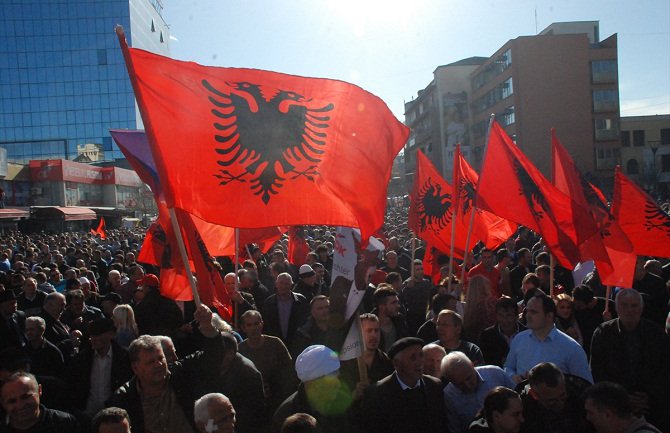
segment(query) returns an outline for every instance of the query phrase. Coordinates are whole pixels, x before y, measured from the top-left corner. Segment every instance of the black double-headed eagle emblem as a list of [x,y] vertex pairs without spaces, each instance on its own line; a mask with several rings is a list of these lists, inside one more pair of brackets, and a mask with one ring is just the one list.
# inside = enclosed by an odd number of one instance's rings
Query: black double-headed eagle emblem
[[666,236],[670,237],[670,215],[656,205],[652,203],[646,203],[644,211],[645,217],[645,226],[647,230],[661,230],[665,232]]
[[521,164],[519,161],[515,160],[512,164],[520,186],[518,193],[525,198],[525,199],[531,212],[536,220],[542,219],[544,217],[544,213],[548,210],[548,203],[543,193],[527,171]]
[[330,113],[334,108],[334,104],[330,103],[320,107],[312,107],[309,99],[293,91],[278,89],[269,89],[250,82],[226,82],[227,90],[220,90],[204,79],[201,84],[209,93],[208,99],[213,106],[211,112],[214,117],[215,141],[221,145],[214,149],[218,155],[217,163],[222,167],[215,176],[221,186],[234,182],[250,182],[250,189],[267,205],[272,196],[277,194],[285,182],[304,177],[312,182],[319,174],[318,167],[327,148]]
[[434,231],[440,231],[450,223],[452,216],[450,209],[452,204],[452,195],[447,192],[442,193],[442,186],[438,183],[433,183],[431,178],[428,178],[419,189],[417,204],[417,210],[421,232],[430,226]]

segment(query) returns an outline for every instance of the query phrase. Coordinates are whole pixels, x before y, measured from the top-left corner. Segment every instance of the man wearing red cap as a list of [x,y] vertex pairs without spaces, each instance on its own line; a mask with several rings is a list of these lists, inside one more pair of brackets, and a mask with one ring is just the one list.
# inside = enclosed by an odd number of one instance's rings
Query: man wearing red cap
[[138,327],[139,334],[160,335],[164,335],[174,338],[176,332],[184,323],[182,313],[175,301],[162,296],[159,289],[159,280],[157,276],[153,274],[147,274],[140,280],[139,285],[145,293],[145,296],[141,303],[135,307],[135,316]]

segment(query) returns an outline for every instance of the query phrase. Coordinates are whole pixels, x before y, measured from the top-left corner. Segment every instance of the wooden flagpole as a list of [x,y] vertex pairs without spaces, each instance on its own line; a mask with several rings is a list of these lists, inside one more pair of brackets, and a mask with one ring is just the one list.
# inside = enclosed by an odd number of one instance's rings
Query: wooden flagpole
[[550,296],[553,300],[554,299],[556,295],[555,295],[554,274],[555,259],[553,254],[550,253],[550,288],[549,286],[550,292]]
[[473,228],[475,211],[473,207],[468,227],[464,252],[465,256],[461,274],[461,281],[462,291],[465,291],[465,284],[464,284],[466,268],[467,261],[470,249],[469,247],[472,229]]
[[190,284],[196,308],[202,304],[198,293],[195,279],[191,270],[185,246],[181,231],[174,208],[168,208],[171,223],[177,242],[180,253]]
[[364,336],[362,332],[362,324],[360,318],[360,304],[359,307],[355,314],[356,314],[355,322],[357,323],[359,336],[362,346],[362,352],[361,356],[357,357],[357,363],[359,374],[359,381],[367,383],[369,379],[368,377],[367,368],[364,357],[366,352],[366,347],[365,340]]
[[[455,207],[452,212],[452,221],[451,240],[449,261],[448,270],[448,280],[447,293],[451,293],[452,281],[453,264],[455,249],[456,223],[456,211]],[[452,173],[452,182],[455,171],[457,152],[454,156],[454,164],[453,162],[454,170]],[[454,192],[456,192],[456,186],[454,183]]]
[[414,281],[414,274],[415,276],[414,268],[415,252],[416,236],[414,232],[412,232],[411,247],[412,251],[411,252],[411,271],[411,281]]
[[[461,283],[464,290],[465,288],[464,283],[466,266],[469,252],[469,246],[472,229],[473,228],[476,203],[478,196],[478,189],[481,182],[481,177],[483,173],[480,173],[480,175],[475,196],[475,200],[473,204],[473,208],[468,228],[465,247],[464,252],[465,256],[461,275]],[[490,135],[493,123],[495,119],[495,114],[491,113],[487,129],[486,141],[484,154],[486,158],[486,156],[490,139]]]
[[[235,278],[235,290],[237,293],[239,284],[238,272],[239,266],[239,228],[235,228],[235,258],[234,262],[235,264],[234,268]],[[233,302],[232,309],[233,307],[233,313],[234,329],[237,330],[238,328],[238,316],[237,305]]]

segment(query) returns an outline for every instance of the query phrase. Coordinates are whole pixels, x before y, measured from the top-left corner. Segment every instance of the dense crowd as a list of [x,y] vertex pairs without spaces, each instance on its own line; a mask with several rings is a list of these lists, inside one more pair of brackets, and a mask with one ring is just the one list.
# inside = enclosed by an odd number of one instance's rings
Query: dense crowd
[[[379,254],[358,313],[346,323],[332,311],[337,295],[331,287],[335,233],[334,227],[306,226],[303,234],[310,250],[302,260],[289,261],[286,235],[265,253],[254,244],[248,246],[249,255],[236,267],[229,257],[215,261],[234,308],[230,324],[206,306],[162,297],[158,269],[136,261],[144,236],[144,230],[110,230],[105,241],[89,233],[8,233],[0,237],[0,374],[3,421],[0,432],[241,432],[496,432],[670,432],[670,347],[668,305],[670,265],[651,258],[639,257],[632,288],[604,288],[595,269],[572,272],[554,265],[540,238],[523,227],[495,252],[478,245],[465,260],[456,260],[449,273],[449,257],[427,250],[408,231],[406,213],[399,208],[388,211],[384,231],[385,251]],[[340,361],[338,355],[350,326],[359,326],[365,350],[358,359]]]

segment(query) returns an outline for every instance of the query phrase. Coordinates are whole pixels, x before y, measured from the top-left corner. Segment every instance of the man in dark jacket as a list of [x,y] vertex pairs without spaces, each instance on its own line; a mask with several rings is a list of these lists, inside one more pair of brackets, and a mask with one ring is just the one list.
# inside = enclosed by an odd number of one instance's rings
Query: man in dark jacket
[[275,283],[276,293],[268,297],[265,302],[263,308],[263,315],[265,326],[265,330],[268,335],[279,337],[284,342],[287,347],[292,347],[293,338],[298,327],[303,325],[309,313],[309,304],[304,296],[296,293],[292,292],[293,281],[291,275],[285,272],[278,275]]
[[223,355],[223,344],[218,332],[212,325],[212,314],[208,307],[201,305],[194,313],[200,333],[205,337],[204,350],[175,363],[168,368],[158,337],[143,335],[131,343],[129,350],[131,366],[135,376],[116,391],[106,405],[124,408],[129,413],[134,433],[143,433],[147,431],[161,431],[169,433],[191,433],[195,431],[193,416],[193,401],[200,397],[193,384],[203,371],[215,371],[219,366],[220,359]]
[[324,345],[312,345],[305,349],[296,359],[295,367],[297,375],[301,382],[298,386],[298,390],[286,399],[275,412],[272,423],[274,433],[279,433],[281,426],[288,417],[297,413],[306,413],[317,419],[320,428],[323,433],[347,433],[350,429],[350,421],[346,415],[351,403],[351,394],[338,378],[340,363],[336,353]]
[[394,366],[394,373],[366,389],[362,400],[359,421],[368,433],[441,432],[446,431],[446,420],[444,399],[441,382],[437,379],[423,374],[423,340],[413,337],[397,340],[388,352]]
[[602,323],[595,331],[592,339],[590,364],[595,382],[610,381],[623,385],[629,393],[631,404],[636,415],[643,415],[662,431],[670,431],[670,416],[667,409],[670,405],[670,395],[667,391],[670,387],[670,339],[661,327],[651,321],[641,317],[644,307],[642,296],[634,289],[624,289],[619,292],[616,298],[616,310],[618,318]]
[[86,412],[89,416],[93,416],[102,408],[113,392],[132,377],[132,373],[127,351],[114,341],[115,329],[112,319],[103,318],[92,321],[88,326],[88,333],[90,340],[90,347],[86,346],[73,358],[69,382],[72,388],[74,404],[78,409]]
[[147,274],[141,281],[140,285],[143,289],[145,296],[141,303],[135,306],[135,316],[138,328],[140,334],[159,335],[165,335],[174,339],[177,330],[184,324],[182,312],[174,301],[164,297],[160,294],[158,278],[152,274]]
[[224,354],[217,369],[208,374],[202,371],[199,394],[206,394],[212,392],[222,393],[229,398],[236,410],[236,420],[237,429],[241,432],[253,433],[260,431],[261,426],[265,423],[264,414],[265,399],[262,376],[251,361],[238,352],[237,341],[232,334],[224,333],[221,337],[223,341]]
[[25,321],[26,317],[23,312],[17,310],[17,301],[16,296],[12,290],[7,289],[0,292],[0,350],[9,347],[23,347],[26,345],[25,328]]
[[2,386],[0,394],[0,400],[5,411],[8,423],[7,425],[0,425],[0,432],[18,432],[18,431],[47,433],[78,433],[82,431],[78,423],[73,416],[67,413],[47,408],[40,403],[41,393],[41,388],[34,376],[24,372],[18,372],[11,375]]

